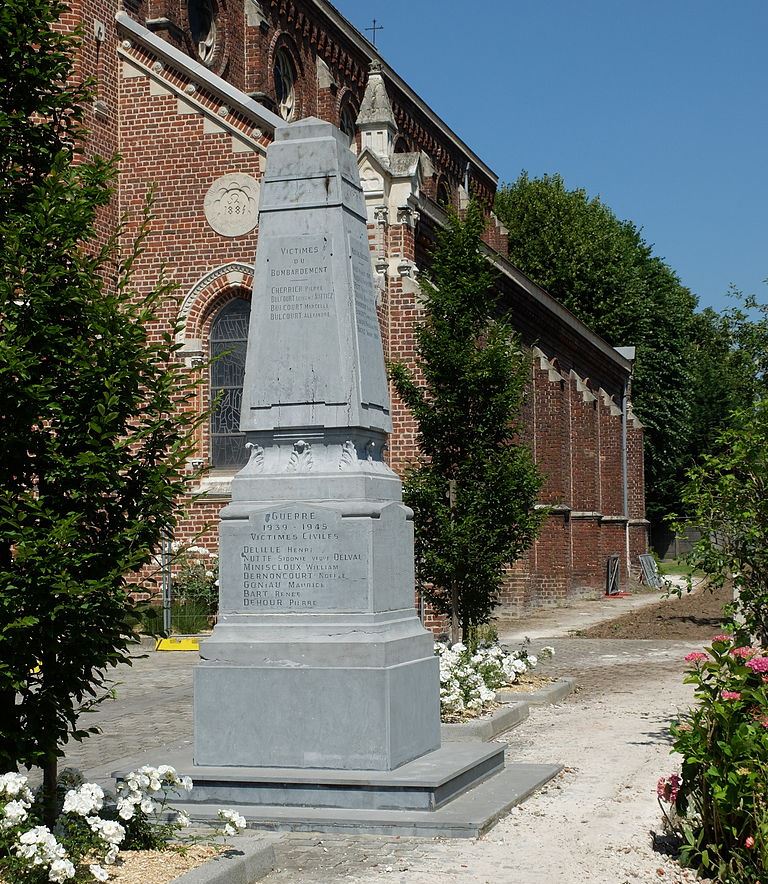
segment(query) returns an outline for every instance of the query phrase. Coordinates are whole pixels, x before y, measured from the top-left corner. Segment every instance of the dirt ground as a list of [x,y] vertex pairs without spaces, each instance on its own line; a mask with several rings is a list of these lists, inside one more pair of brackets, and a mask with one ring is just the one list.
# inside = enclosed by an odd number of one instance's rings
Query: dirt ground
[[690,593],[683,593],[681,598],[673,597],[644,608],[627,613],[614,620],[609,620],[575,634],[586,638],[657,639],[693,641],[706,639],[718,631],[721,623],[723,606],[731,601],[730,590],[725,589],[712,591],[700,587]]
[[[654,849],[653,833],[662,832],[662,820],[655,793],[657,779],[674,771],[680,762],[670,755],[669,722],[688,708],[693,692],[682,681],[686,666],[683,657],[718,632],[721,598],[700,593],[664,602],[650,596],[606,603],[602,600],[572,604],[548,638],[541,626],[552,622],[552,612],[543,612],[511,627],[501,638],[533,633],[532,652],[542,645],[553,645],[557,654],[536,671],[548,676],[575,675],[579,684],[578,692],[559,705],[532,709],[529,720],[498,739],[508,744],[508,762],[558,762],[565,767],[561,775],[501,821],[484,838],[468,841],[356,838],[327,835],[287,837],[278,851],[278,868],[264,880],[265,884],[438,884],[448,881],[464,884],[646,884],[663,881],[679,884],[697,881],[696,875]],[[602,620],[620,613],[613,623],[587,628],[580,634],[568,624],[595,623],[597,609]]]

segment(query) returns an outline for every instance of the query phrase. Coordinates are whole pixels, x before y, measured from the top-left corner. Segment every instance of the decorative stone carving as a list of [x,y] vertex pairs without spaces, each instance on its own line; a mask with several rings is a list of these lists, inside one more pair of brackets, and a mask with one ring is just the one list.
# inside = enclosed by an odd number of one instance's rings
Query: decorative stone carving
[[313,459],[311,451],[311,445],[303,440],[299,440],[294,445],[286,471],[289,472],[311,472],[313,465]]
[[258,473],[263,472],[264,466],[264,450],[262,446],[253,443],[247,442],[245,446],[250,452],[249,460],[246,466],[246,471],[250,473]]
[[383,225],[387,223],[388,219],[388,209],[387,205],[376,205],[373,210],[376,223]]
[[260,184],[255,178],[243,173],[234,173],[223,176],[215,181],[206,194],[204,202],[205,217],[213,230],[225,237],[238,237],[250,232],[256,226],[258,219]]
[[346,470],[352,468],[357,463],[358,459],[356,448],[354,444],[351,440],[348,440],[343,443],[341,457],[339,464],[339,470]]

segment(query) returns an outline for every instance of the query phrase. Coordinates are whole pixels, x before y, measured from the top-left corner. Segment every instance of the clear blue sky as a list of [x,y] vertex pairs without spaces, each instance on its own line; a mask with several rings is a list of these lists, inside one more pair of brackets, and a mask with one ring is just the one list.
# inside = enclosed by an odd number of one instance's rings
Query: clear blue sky
[[374,16],[385,28],[376,35],[380,53],[504,181],[514,180],[523,168],[533,175],[560,171],[570,188],[581,187],[600,197],[622,218],[632,220],[705,306],[725,307],[729,283],[768,302],[768,161],[768,0],[474,0],[331,0],[358,29],[369,27]]

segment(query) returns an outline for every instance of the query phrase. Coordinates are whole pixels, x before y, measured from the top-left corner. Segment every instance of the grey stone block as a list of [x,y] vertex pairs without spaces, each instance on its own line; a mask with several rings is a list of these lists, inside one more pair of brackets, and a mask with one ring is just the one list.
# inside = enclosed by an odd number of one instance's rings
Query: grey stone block
[[547,705],[559,702],[574,692],[577,686],[577,680],[573,677],[561,677],[555,682],[535,692],[523,694],[516,692],[502,690],[497,693],[496,698],[498,702],[507,702],[523,700],[530,705]]
[[[422,756],[392,771],[306,769],[286,767],[221,767],[192,765],[189,748],[179,751],[167,750],[163,758],[181,773],[192,777],[195,786],[191,794],[182,793],[175,798],[189,805],[217,807],[234,805],[257,806],[331,807],[347,809],[414,810],[434,811],[484,780],[499,773],[504,768],[504,747],[500,745],[485,745],[454,743]],[[137,763],[133,760],[114,774],[118,780]]]
[[[259,807],[240,805],[233,808],[246,817],[250,828],[277,831],[301,831],[412,836],[422,837],[475,838],[485,833],[505,814],[558,774],[563,767],[559,765],[533,764],[512,764],[435,811],[405,811],[374,809],[346,809],[322,807],[291,807],[273,806]],[[215,808],[188,803],[176,804],[196,821],[215,823]]]
[[523,700],[506,705],[483,718],[459,723],[445,723],[441,725],[441,738],[442,742],[488,741],[517,726],[527,719],[529,715],[529,704]]
[[269,874],[275,868],[275,858],[274,843],[278,840],[278,836],[266,834],[256,838],[243,835],[237,838],[226,851],[198,868],[189,871],[174,879],[172,884],[252,884]]

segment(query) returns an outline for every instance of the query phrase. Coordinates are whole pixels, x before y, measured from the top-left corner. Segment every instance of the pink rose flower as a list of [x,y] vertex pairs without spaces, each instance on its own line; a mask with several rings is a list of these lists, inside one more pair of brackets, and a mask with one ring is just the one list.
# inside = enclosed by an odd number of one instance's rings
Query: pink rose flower
[[754,839],[752,836],[748,836],[745,840],[745,846],[747,849],[751,849],[754,847],[754,843],[755,843]]
[[684,661],[692,663],[698,663],[707,659],[707,655],[703,653],[699,652],[691,652],[684,657]]
[[768,657],[756,656],[746,662],[746,666],[755,672],[768,673]]
[[741,692],[725,690],[721,692],[721,698],[728,700],[737,700],[741,699]]

